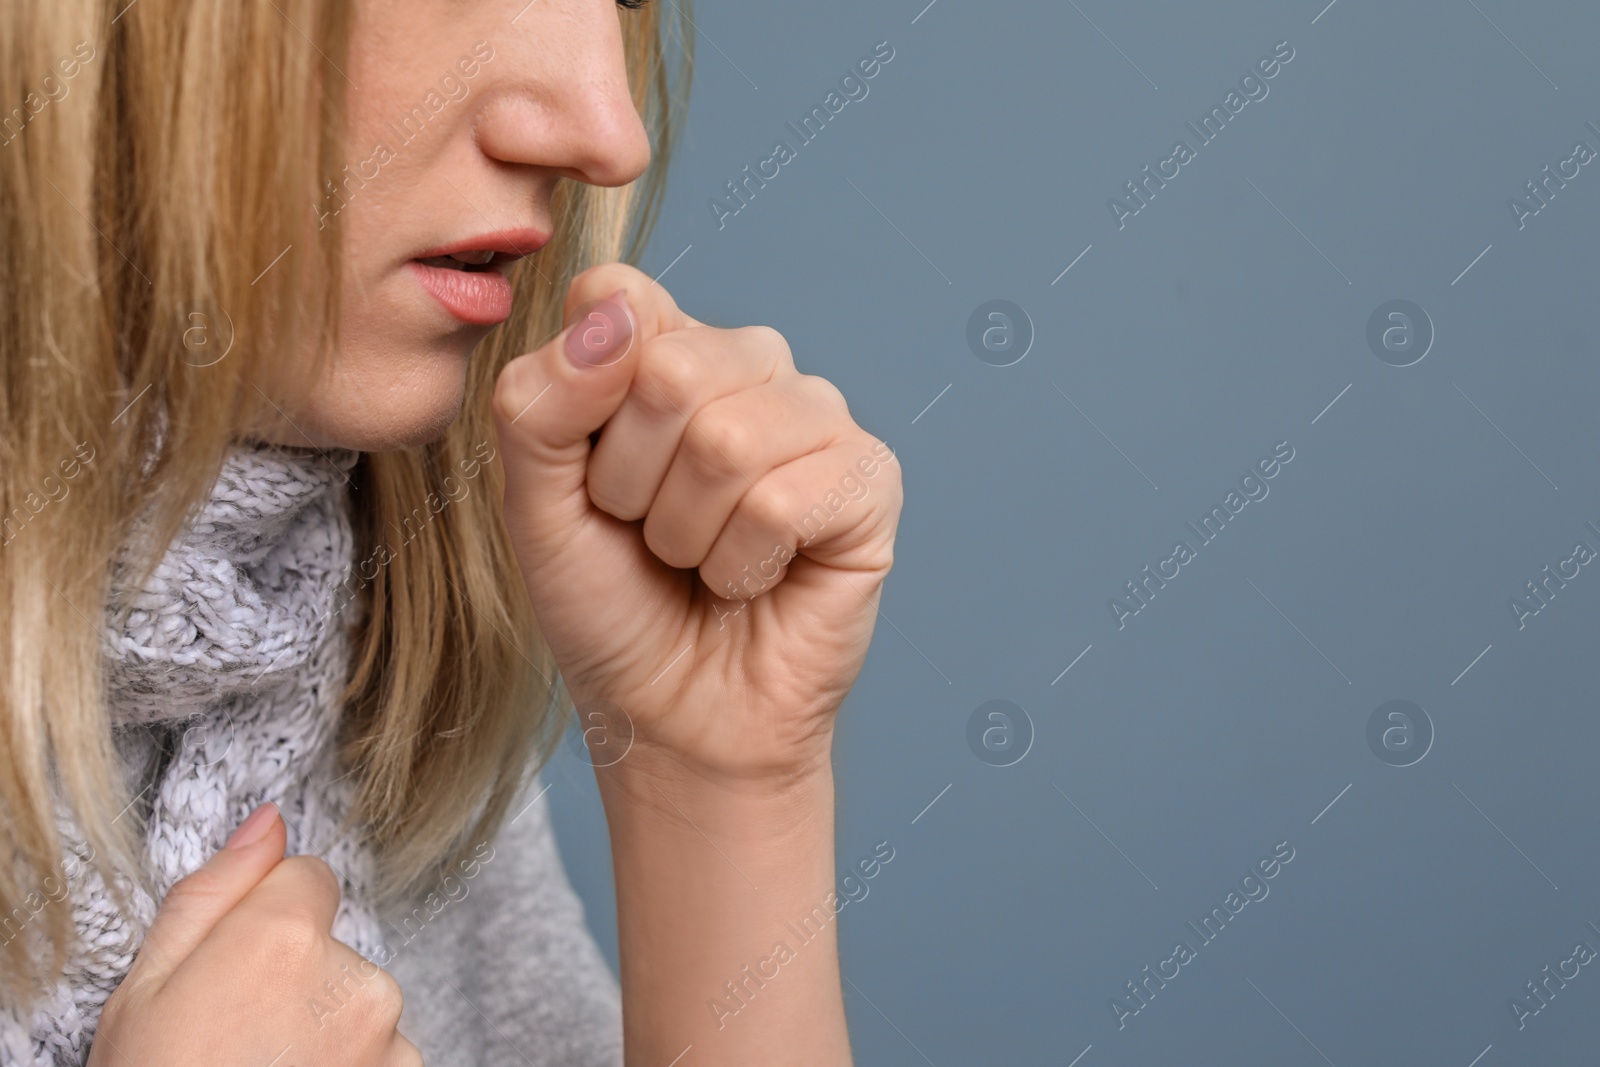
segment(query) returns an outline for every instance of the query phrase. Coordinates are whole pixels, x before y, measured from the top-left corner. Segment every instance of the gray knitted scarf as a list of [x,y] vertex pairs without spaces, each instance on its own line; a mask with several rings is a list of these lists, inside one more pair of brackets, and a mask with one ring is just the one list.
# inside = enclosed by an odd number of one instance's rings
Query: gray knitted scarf
[[[64,808],[57,817],[70,852],[62,867],[70,900],[48,900],[44,906],[71,906],[79,938],[64,974],[26,1021],[0,1011],[0,1064],[51,1067],[85,1063],[103,1003],[127,973],[160,900],[176,881],[201,866],[254,807],[270,799],[284,813],[289,853],[321,855],[341,878],[342,894],[332,934],[369,958],[384,958],[383,932],[371,908],[371,857],[351,835],[337,832],[353,796],[354,782],[338,770],[334,741],[354,610],[342,611],[338,593],[353,567],[354,546],[348,508],[348,475],[361,455],[352,449],[323,452],[250,444],[231,452],[199,517],[169,548],[153,578],[140,590],[130,589],[120,566],[115,567],[105,635],[110,713],[134,804],[119,817],[144,821],[144,872],[155,894],[131,883],[132,913],[117,911],[92,866],[71,861],[88,853]],[[27,911],[11,917],[29,934]]]

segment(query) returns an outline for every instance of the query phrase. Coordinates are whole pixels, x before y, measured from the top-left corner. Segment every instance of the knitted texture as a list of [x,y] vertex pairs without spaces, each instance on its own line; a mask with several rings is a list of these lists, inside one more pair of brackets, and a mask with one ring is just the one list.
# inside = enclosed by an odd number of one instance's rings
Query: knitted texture
[[[118,819],[147,815],[144,834],[144,873],[155,894],[130,883],[131,912],[118,911],[92,867],[65,859],[66,880],[78,936],[65,972],[26,1022],[0,1012],[0,1063],[41,1067],[85,1063],[103,1004],[127,973],[160,900],[177,881],[202,865],[255,806],[272,800],[284,814],[289,854],[321,855],[341,879],[342,894],[331,934],[368,958],[384,958],[384,935],[371,907],[372,857],[352,832],[339,833],[356,785],[338,766],[335,743],[353,619],[339,593],[353,566],[354,540],[348,514],[348,477],[361,453],[345,449],[323,452],[250,444],[231,451],[199,516],[169,548],[151,580],[135,590],[121,563],[115,563],[104,638],[111,720],[135,803]],[[69,851],[83,856],[88,848],[63,808],[56,815]]]

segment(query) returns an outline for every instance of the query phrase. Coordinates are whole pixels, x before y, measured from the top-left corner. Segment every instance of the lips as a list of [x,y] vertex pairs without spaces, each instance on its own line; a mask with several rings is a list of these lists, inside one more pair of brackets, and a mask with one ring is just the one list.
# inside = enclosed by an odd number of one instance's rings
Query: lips
[[548,235],[533,228],[495,231],[426,250],[407,264],[424,288],[455,318],[468,325],[493,326],[508,319],[512,310],[512,288],[509,278],[511,267],[523,257],[536,251],[549,241]]
[[493,230],[489,232],[425,250],[413,257],[419,259],[453,255],[457,253],[480,253],[487,250],[515,259],[536,252],[549,241],[549,234],[533,228],[524,227]]
[[509,318],[512,310],[512,284],[505,275],[495,270],[472,272],[428,265],[414,259],[408,265],[424,288],[455,318],[468,325],[494,326]]

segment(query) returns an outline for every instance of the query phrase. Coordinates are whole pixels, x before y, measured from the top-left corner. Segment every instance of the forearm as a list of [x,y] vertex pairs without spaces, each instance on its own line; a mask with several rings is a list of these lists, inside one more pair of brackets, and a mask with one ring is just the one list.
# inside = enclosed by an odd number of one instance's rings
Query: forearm
[[846,1067],[852,1063],[841,993],[836,934],[832,772],[827,762],[782,784],[710,781],[647,753],[632,753],[617,765],[596,770],[610,830],[616,881],[626,1060],[630,1067],[664,1067],[693,1045],[683,1063],[703,1067],[756,1064]]

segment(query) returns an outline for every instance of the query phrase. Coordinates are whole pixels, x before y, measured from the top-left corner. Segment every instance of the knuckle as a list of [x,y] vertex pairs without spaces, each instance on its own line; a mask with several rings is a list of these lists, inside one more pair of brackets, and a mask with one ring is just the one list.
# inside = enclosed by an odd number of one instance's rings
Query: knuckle
[[569,286],[569,291],[584,292],[599,285],[610,284],[613,280],[619,285],[642,273],[629,264],[618,262],[609,262],[591,266],[581,271],[574,276]]
[[294,910],[276,914],[269,919],[269,929],[258,950],[266,956],[273,971],[286,974],[301,974],[315,967],[324,952],[328,935],[318,928],[309,913]]
[[752,325],[739,328],[737,331],[753,350],[776,357],[780,363],[792,365],[792,351],[791,347],[781,332],[772,327],[764,325]]
[[400,1021],[404,1007],[404,994],[397,980],[386,971],[373,965],[375,972],[366,982],[364,989],[366,994],[368,1015],[371,1022],[385,1032],[392,1030]]
[[813,374],[800,374],[802,388],[816,395],[822,404],[836,413],[848,417],[849,413],[848,402],[844,394],[834,382],[822,376]]
[[580,304],[606,297],[620,288],[627,288],[642,278],[648,280],[648,276],[631,265],[618,262],[610,262],[589,267],[574,276],[567,290],[567,308],[569,312]]
[[274,873],[281,872],[283,877],[290,879],[298,889],[337,903],[341,895],[341,884],[339,878],[328,863],[319,857],[311,855],[299,855],[285,858]]
[[802,513],[808,506],[790,485],[776,481],[770,477],[760,481],[745,494],[740,506],[754,523],[763,528],[781,527],[804,518]]
[[639,396],[650,409],[661,415],[679,415],[689,406],[693,398],[696,384],[702,377],[700,357],[684,339],[676,336],[684,330],[660,335],[645,344],[635,376],[635,388]]
[[692,432],[685,437],[685,449],[697,466],[716,477],[732,477],[740,474],[739,458],[751,456],[759,441],[759,433],[745,418],[719,407],[713,407],[695,416],[691,421]]

